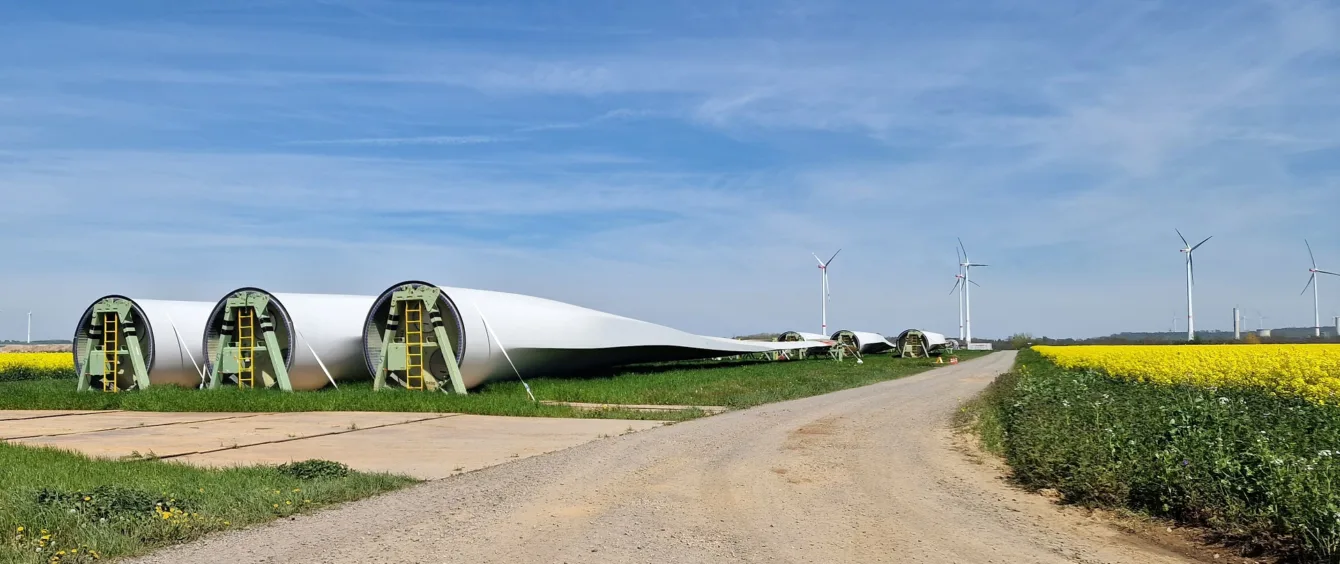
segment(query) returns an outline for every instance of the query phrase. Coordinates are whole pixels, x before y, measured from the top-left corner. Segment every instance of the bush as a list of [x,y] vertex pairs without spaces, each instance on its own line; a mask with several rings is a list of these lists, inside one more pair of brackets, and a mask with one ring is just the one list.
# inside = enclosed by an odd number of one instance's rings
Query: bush
[[304,461],[281,464],[278,468],[279,473],[302,480],[337,479],[349,476],[351,469],[346,465],[338,462],[316,459],[309,459]]
[[1287,551],[1307,559],[1340,562],[1340,409],[1298,399],[1278,397],[1259,390],[1160,385],[1111,378],[1094,371],[1063,371],[1032,351],[1021,351],[1017,371],[1002,382],[1009,383],[989,400],[1001,424],[1005,456],[1020,483],[1033,488],[1055,488],[1067,502],[1098,506],[1125,507],[1208,527],[1232,542]]

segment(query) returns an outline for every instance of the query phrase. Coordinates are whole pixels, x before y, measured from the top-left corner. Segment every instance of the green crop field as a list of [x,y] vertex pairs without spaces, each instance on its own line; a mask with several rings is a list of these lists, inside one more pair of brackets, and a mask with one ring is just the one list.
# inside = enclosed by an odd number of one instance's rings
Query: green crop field
[[960,423],[976,430],[985,448],[1006,458],[1015,480],[1026,488],[1054,488],[1068,503],[1128,509],[1207,528],[1220,539],[1240,547],[1246,556],[1262,551],[1285,555],[1299,561],[1340,562],[1340,429],[1340,407],[1283,394],[1259,386],[1213,387],[1186,383],[1158,384],[1096,370],[1062,369],[1036,351],[1020,351],[1014,372],[1002,376],[960,413]]

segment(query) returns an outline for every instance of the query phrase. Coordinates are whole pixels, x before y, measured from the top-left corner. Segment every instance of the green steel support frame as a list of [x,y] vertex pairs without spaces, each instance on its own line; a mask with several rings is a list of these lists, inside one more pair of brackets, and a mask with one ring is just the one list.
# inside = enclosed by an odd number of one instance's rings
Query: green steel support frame
[[[266,388],[277,386],[283,391],[293,391],[282,349],[275,334],[274,319],[268,314],[269,296],[261,292],[243,291],[229,297],[225,305],[223,326],[219,336],[218,354],[212,366],[209,389],[217,389],[221,384],[225,374],[239,374],[244,366],[240,365],[242,355],[234,341],[234,335],[238,328],[238,317],[237,312],[243,308],[252,308],[258,321],[263,344],[258,344],[252,348],[253,354],[258,353],[268,354],[274,375],[262,372],[262,380]],[[297,343],[290,343],[291,348]],[[251,362],[255,362],[253,355]]]
[[147,364],[143,355],[136,326],[137,321],[132,314],[133,309],[130,301],[122,298],[107,298],[94,305],[90,319],[85,320],[94,330],[89,332],[90,337],[81,351],[83,363],[77,387],[78,391],[88,391],[91,387],[91,380],[96,376],[116,378],[117,374],[105,375],[104,362],[93,362],[95,355],[100,359],[106,358],[106,336],[102,334],[102,322],[105,315],[116,315],[119,337],[116,341],[125,343],[113,354],[129,357],[135,389],[145,389],[150,387]]
[[[432,349],[436,349],[442,355],[454,393],[463,395],[467,393],[451,342],[445,328],[439,305],[440,290],[434,287],[414,288],[405,287],[393,293],[390,301],[388,317],[382,340],[383,345],[374,374],[374,390],[382,390],[388,377],[396,372],[406,370],[406,345],[403,340],[401,312],[405,303],[417,301],[424,305],[424,312],[431,325],[435,341],[424,341],[423,346],[423,357],[427,359],[432,357]],[[422,375],[427,389],[446,390],[424,366]]]

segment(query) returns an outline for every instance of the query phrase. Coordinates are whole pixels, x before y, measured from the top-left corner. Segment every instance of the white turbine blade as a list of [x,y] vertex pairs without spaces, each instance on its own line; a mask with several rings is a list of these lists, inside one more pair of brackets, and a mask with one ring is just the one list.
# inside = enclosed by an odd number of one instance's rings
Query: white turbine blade
[[842,249],[840,248],[831,256],[829,260],[823,263],[825,267],[832,262],[835,257],[840,253]]
[[991,265],[986,264],[970,263],[966,266],[973,267],[987,267]]
[[1194,286],[1195,279],[1194,278],[1194,259],[1192,253],[1188,253],[1187,258],[1189,265],[1189,273],[1191,285]]
[[950,293],[951,294],[958,290],[959,286],[961,285],[962,279],[956,279],[956,281]]
[[1179,237],[1183,241],[1184,245],[1184,246],[1189,247],[1190,245],[1188,241],[1185,238],[1180,232],[1180,230],[1176,230],[1177,233]]
[[958,247],[956,247],[957,264],[958,264],[961,271],[962,265],[965,261],[965,259],[962,254],[962,253]]
[[963,257],[965,263],[967,260],[968,254],[966,250],[960,237],[956,239],[958,239],[959,247],[962,251]]
[[1309,279],[1303,290],[1300,292],[1300,296],[1306,293],[1307,291],[1312,285],[1316,277],[1314,272],[1309,278]]
[[821,259],[814,253],[811,254],[813,255],[816,260],[820,267],[826,266],[825,265]]
[[1211,239],[1214,236],[1210,236],[1203,240],[1199,243],[1191,248],[1190,250],[1193,251],[1197,249]]
[[969,282],[974,285],[980,287],[982,286],[975,281],[970,280]]
[[1316,270],[1315,272],[1317,273],[1330,275],[1335,276],[1340,276],[1340,274],[1333,272],[1321,270]]
[[1316,264],[1315,257],[1311,248],[1310,249],[1310,244],[1305,238],[1305,244],[1307,247],[1311,261],[1313,270],[1318,266]]

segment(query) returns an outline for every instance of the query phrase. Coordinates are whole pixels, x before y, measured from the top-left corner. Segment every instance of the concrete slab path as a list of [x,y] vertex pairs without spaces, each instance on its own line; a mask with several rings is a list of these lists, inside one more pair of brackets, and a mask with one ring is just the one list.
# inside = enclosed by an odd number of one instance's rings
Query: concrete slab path
[[566,448],[603,438],[659,426],[663,422],[596,419],[567,419],[483,416],[442,413],[342,412],[251,413],[172,413],[117,411],[95,412],[29,412],[37,415],[25,418],[22,411],[0,411],[0,439],[17,444],[54,447],[106,458],[150,456],[210,467],[278,463],[315,458],[339,461],[359,470],[398,473],[431,480]]

